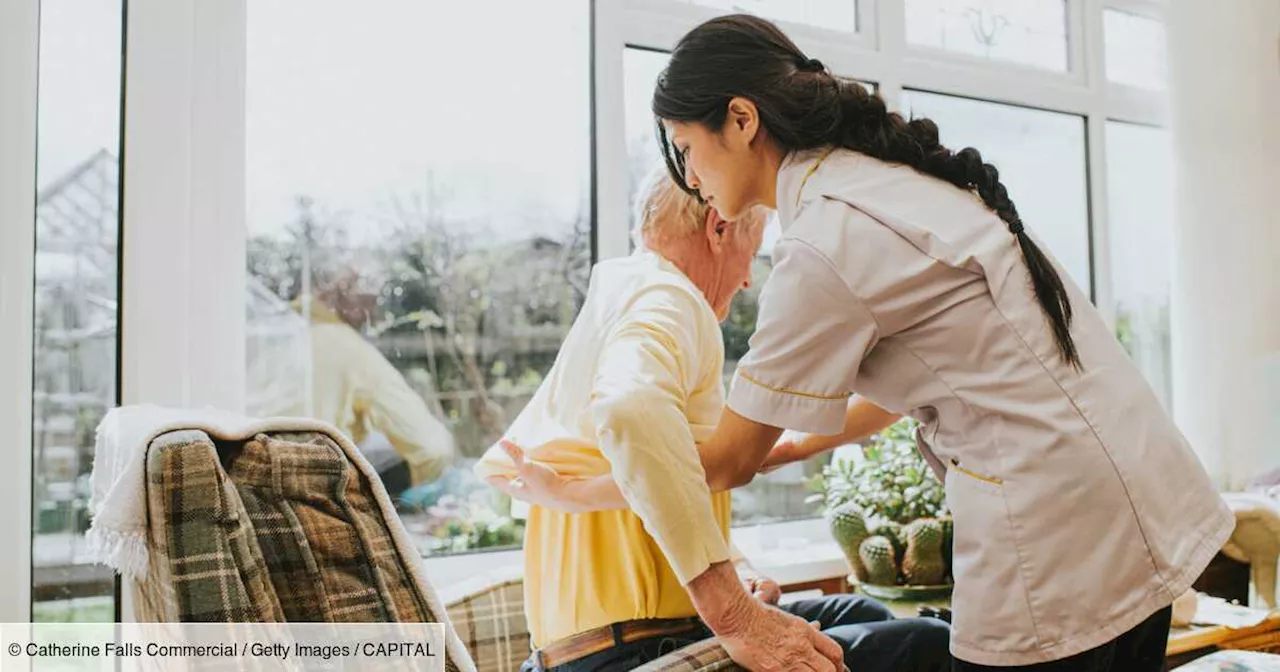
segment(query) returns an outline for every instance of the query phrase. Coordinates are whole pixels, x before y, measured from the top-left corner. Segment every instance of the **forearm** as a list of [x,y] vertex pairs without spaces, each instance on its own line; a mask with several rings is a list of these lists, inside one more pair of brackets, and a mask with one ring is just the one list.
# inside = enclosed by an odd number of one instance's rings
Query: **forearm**
[[836,437],[830,437],[838,440],[829,446],[833,448],[850,443],[860,442],[892,425],[903,417],[899,414],[890,412],[859,396],[847,411],[844,430]]
[[811,435],[796,443],[794,449],[787,453],[785,462],[798,462],[848,444],[862,442],[874,434],[883,430],[899,420],[901,415],[887,411],[864,399],[858,398],[848,409],[843,430],[836,435]]
[[692,580],[686,587],[699,615],[712,631],[717,634],[732,632],[740,628],[753,609],[759,608],[747,591],[731,562],[727,561],[713,564],[704,572]]
[[750,482],[781,434],[782,429],[754,422],[741,416],[726,408],[719,424],[711,439],[697,447],[709,488],[714,491],[726,490],[745,485]]

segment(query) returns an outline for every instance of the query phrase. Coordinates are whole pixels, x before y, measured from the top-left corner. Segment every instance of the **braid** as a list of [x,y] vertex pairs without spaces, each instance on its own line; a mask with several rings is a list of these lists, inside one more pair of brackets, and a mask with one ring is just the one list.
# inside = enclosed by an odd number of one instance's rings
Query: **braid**
[[1053,265],[1026,232],[1020,216],[994,165],[985,162],[977,149],[970,147],[954,152],[940,143],[937,125],[929,119],[904,119],[900,113],[889,112],[880,96],[868,93],[860,84],[825,75],[834,82],[840,101],[841,132],[838,144],[881,160],[910,166],[918,171],[944,180],[964,190],[976,192],[982,200],[1007,226],[1018,242],[1032,281],[1032,288],[1051,325],[1061,356],[1078,370],[1082,365],[1070,331],[1073,313],[1068,294]]

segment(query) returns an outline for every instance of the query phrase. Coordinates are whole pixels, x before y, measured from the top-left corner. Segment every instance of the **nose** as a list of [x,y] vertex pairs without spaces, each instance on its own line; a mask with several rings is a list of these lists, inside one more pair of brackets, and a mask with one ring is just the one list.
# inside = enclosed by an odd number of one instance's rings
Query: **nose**
[[687,186],[691,189],[696,190],[700,190],[700,181],[695,171],[691,169],[686,162],[685,169],[685,179]]
[[748,290],[752,287],[752,282],[750,278],[743,281],[742,288],[744,290]]

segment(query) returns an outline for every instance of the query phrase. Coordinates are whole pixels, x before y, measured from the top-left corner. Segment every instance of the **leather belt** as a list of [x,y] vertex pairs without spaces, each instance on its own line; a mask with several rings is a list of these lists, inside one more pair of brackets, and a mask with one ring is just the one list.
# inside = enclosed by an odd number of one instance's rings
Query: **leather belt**
[[555,642],[535,652],[541,670],[554,668],[621,645],[650,638],[685,633],[700,627],[703,623],[697,618],[679,619],[649,619],[625,621],[589,630]]

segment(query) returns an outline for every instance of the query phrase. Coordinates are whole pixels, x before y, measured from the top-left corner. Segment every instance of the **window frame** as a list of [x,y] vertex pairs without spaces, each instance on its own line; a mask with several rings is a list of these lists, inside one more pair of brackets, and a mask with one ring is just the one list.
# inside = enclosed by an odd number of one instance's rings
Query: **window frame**
[[[216,364],[244,357],[244,292],[227,291],[226,279],[243,276],[247,232],[244,220],[244,114],[247,0],[131,0],[127,3],[123,156],[121,337],[121,402],[243,408],[244,372]],[[842,75],[874,83],[891,107],[897,108],[904,88],[1081,115],[1085,118],[1090,250],[1094,299],[1107,321],[1114,323],[1107,222],[1105,123],[1109,120],[1155,126],[1169,126],[1167,94],[1109,83],[1105,75],[1103,9],[1114,9],[1167,21],[1164,0],[1066,0],[1069,72],[1059,73],[908,45],[901,0],[847,0],[857,4],[858,31],[832,31],[805,24],[779,23],[803,48]],[[0,378],[0,392],[17,402],[0,407],[0,431],[19,458],[0,478],[18,546],[8,557],[0,587],[0,609],[19,609],[8,620],[23,621],[30,617],[31,380],[36,91],[39,0],[5,0],[0,5],[0,146],[0,258],[0,370],[17,372]],[[668,52],[683,33],[719,10],[676,0],[580,0],[590,6],[591,195],[595,260],[629,254],[623,58],[627,46]],[[518,552],[489,553],[514,559]]]
[[7,514],[0,521],[0,538],[7,539],[8,551],[0,561],[0,618],[5,622],[27,622],[31,620],[32,566],[32,419],[34,326],[37,98],[39,26],[39,0],[0,1],[0,147],[6,148],[0,154],[0,326],[0,399],[0,443],[11,455],[0,475],[0,491]]

